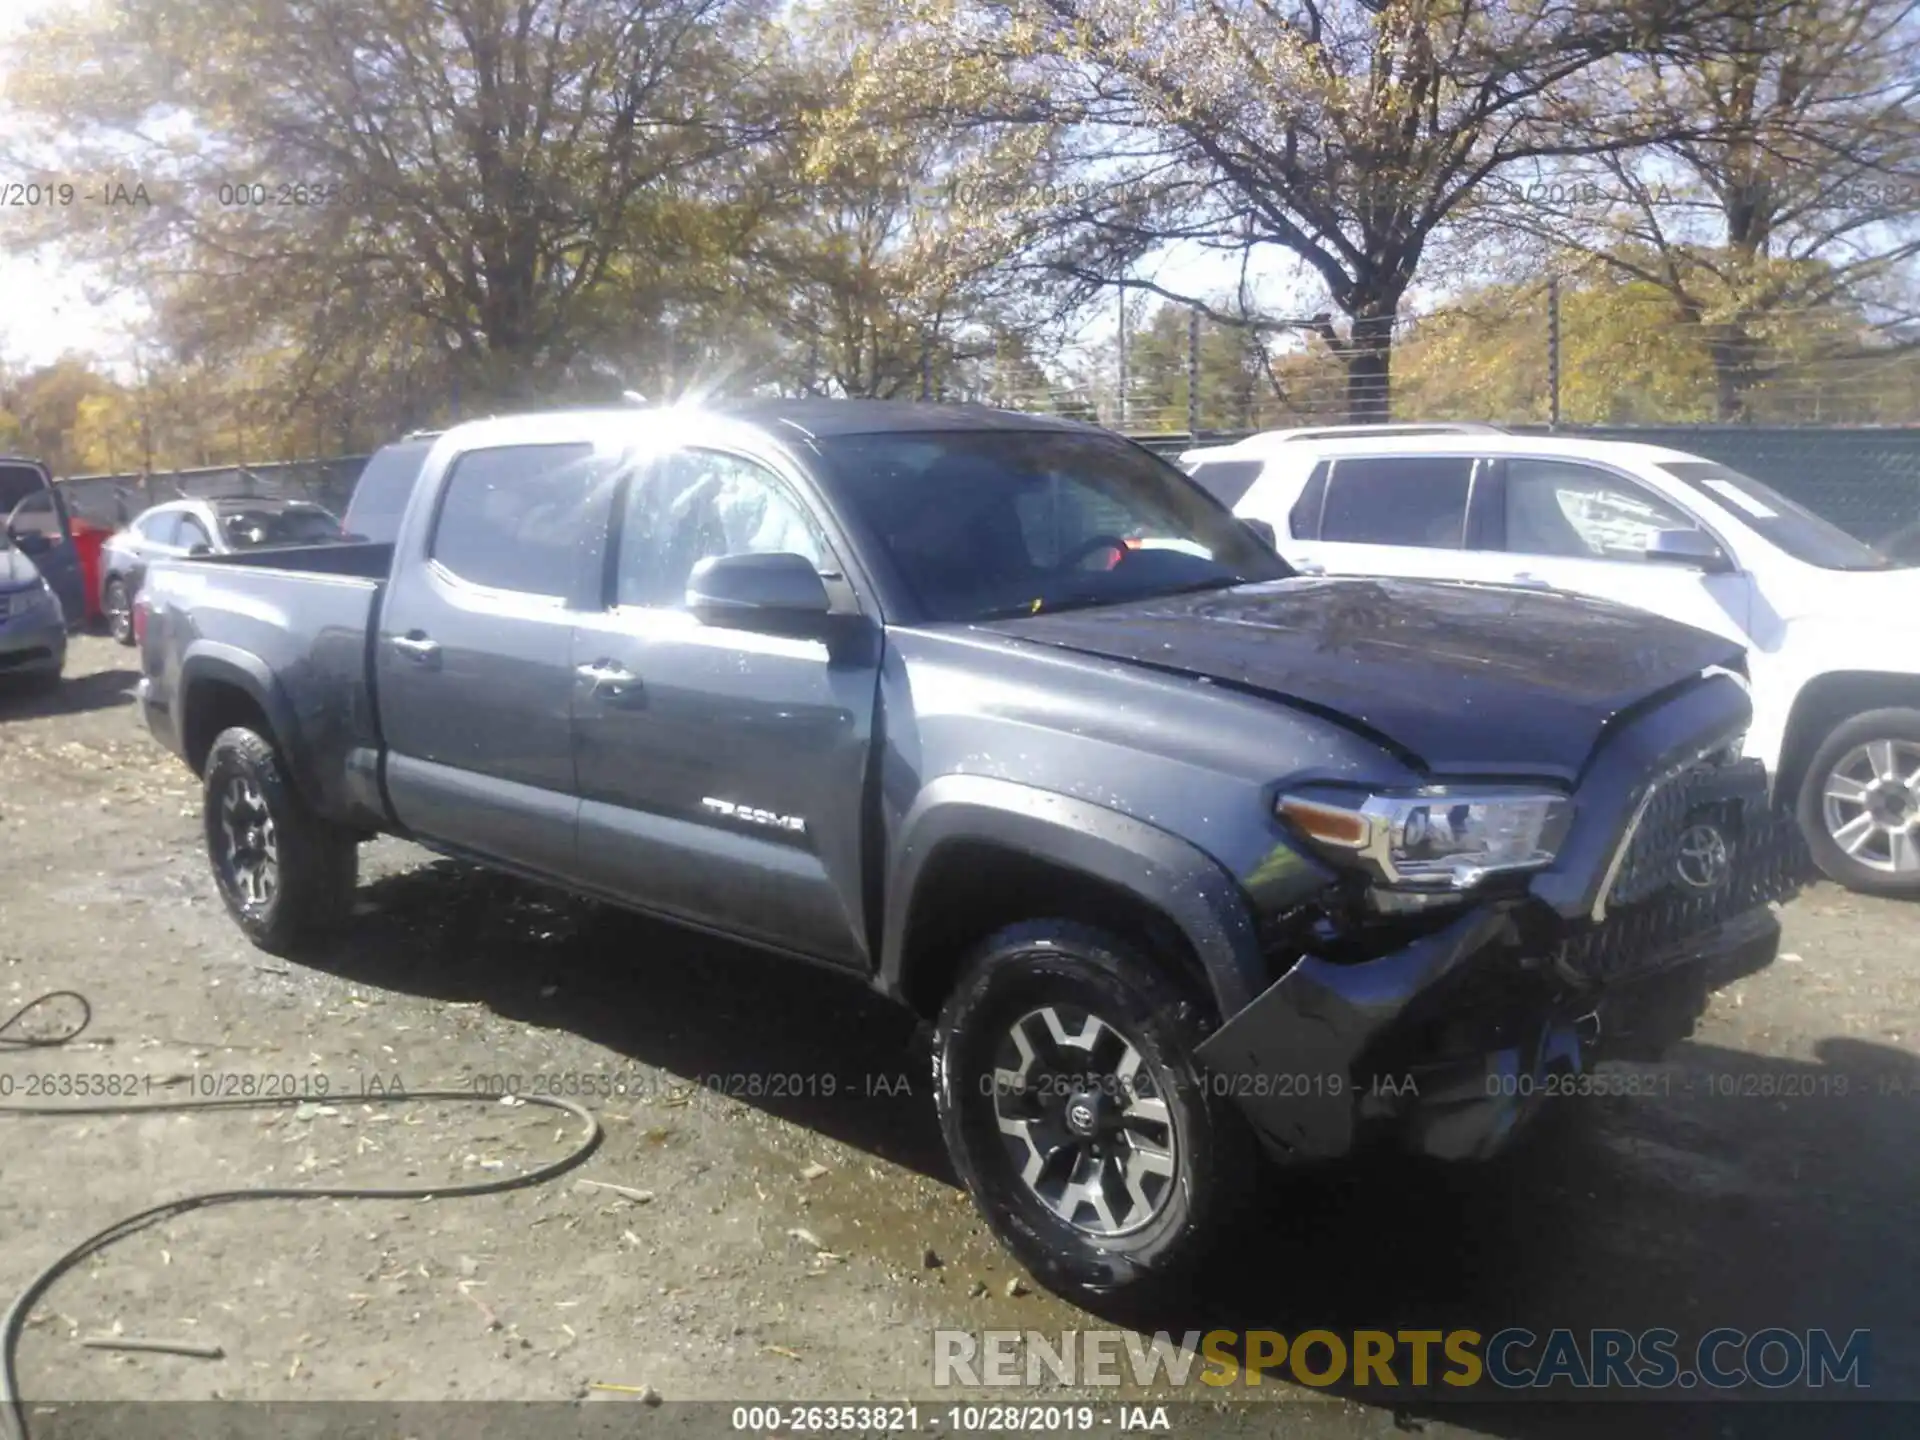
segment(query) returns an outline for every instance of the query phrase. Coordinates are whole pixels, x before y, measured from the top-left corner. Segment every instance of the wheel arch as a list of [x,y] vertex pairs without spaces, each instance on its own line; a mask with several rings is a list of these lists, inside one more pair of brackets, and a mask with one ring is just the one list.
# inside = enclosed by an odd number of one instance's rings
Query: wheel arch
[[885,909],[878,980],[882,988],[924,1015],[936,1014],[969,948],[1017,920],[1056,915],[1147,939],[1210,999],[1222,1019],[1237,1012],[1263,988],[1265,970],[1247,897],[1230,875],[1203,852],[1177,836],[1103,807],[1013,782],[977,776],[952,776],[929,784],[902,824]]
[[223,730],[239,724],[258,731],[278,752],[302,798],[311,802],[314,794],[289,742],[297,733],[290,707],[271,674],[257,657],[225,647],[212,645],[194,648],[182,662],[179,695],[181,751],[194,773],[203,773],[212,744]]
[[1776,794],[1789,803],[1797,798],[1806,776],[1806,769],[1833,728],[1855,715],[1882,708],[1920,709],[1920,675],[1873,671],[1849,670],[1828,672],[1809,679],[1795,695],[1784,732],[1776,783]]

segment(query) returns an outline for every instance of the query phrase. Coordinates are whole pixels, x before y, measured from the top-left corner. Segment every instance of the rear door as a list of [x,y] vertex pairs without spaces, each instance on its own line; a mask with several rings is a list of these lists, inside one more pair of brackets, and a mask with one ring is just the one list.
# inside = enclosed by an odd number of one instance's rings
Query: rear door
[[[864,625],[828,527],[814,508],[804,477],[781,458],[724,447],[677,446],[632,476],[621,499],[602,607],[581,617],[574,638],[574,733],[581,798],[579,874],[590,883],[646,908],[855,968],[867,966],[861,823],[878,682],[877,629]],[[770,635],[703,622],[684,607],[687,582],[696,563],[712,555],[783,552],[803,554],[822,574],[850,633],[850,644],[806,635]]]
[[1474,537],[1475,492],[1485,473],[1485,464],[1472,455],[1370,455],[1333,457],[1311,478],[1286,519],[1297,539],[1281,547],[1285,557],[1311,572],[1487,582],[1502,579],[1508,566],[1468,546]]
[[[1486,494],[1488,521],[1482,543],[1501,555],[1510,582],[1602,598],[1643,609],[1749,644],[1752,580],[1735,568],[1711,569],[1646,559],[1646,544],[1661,530],[1706,530],[1696,518],[1621,471],[1592,463],[1548,457],[1510,457],[1493,465]],[[1714,535],[1724,555],[1732,552]]]
[[564,878],[572,873],[577,809],[571,719],[573,683],[570,641],[575,609],[601,554],[608,511],[607,458],[592,442],[556,439],[553,443],[506,443],[453,454],[425,522],[405,524],[374,646],[375,697],[388,754],[387,788],[397,818],[422,837],[521,868]]

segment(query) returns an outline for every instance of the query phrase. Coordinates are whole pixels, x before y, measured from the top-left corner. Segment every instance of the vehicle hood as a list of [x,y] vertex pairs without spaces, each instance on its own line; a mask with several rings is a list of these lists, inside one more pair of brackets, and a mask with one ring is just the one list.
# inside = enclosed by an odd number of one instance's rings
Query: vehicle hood
[[0,591],[10,591],[29,586],[38,581],[39,573],[31,559],[11,545],[0,545]]
[[1383,739],[1431,772],[1577,777],[1610,720],[1715,665],[1738,665],[1742,651],[1733,641],[1653,615],[1598,600],[1488,585],[1344,577],[1314,577],[989,623],[988,628],[1008,636],[1230,685],[1340,719]]

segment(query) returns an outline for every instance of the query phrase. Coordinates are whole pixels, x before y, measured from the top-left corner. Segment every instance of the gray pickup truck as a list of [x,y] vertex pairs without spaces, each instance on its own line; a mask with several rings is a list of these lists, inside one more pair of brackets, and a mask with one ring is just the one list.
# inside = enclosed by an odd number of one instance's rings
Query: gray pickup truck
[[935,1101],[957,1171],[1000,1236],[1050,1285],[1119,1292],[1181,1276],[1244,1191],[1260,1156],[1327,1161],[1374,1141],[1457,1159],[1498,1152],[1553,1093],[1605,1055],[1648,1055],[1688,1033],[1711,991],[1772,961],[1780,932],[1770,909],[1808,873],[1804,847],[1738,743],[1750,715],[1739,648],[1707,633],[1599,602],[1494,586],[1294,576],[1264,538],[1160,458],[1089,426],[969,408],[798,401],[738,409],[555,413],[459,425],[426,446],[388,542],[161,562],[143,590],[141,699],[150,727],[205,778],[205,840],[225,903],[255,943],[282,950],[349,913],[358,840],[379,831],[857,976],[934,1021]]

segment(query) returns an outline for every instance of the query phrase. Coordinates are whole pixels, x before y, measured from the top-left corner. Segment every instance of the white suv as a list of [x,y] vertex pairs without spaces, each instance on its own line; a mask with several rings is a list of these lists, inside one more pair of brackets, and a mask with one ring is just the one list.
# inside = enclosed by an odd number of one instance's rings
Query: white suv
[[1243,517],[1272,524],[1282,554],[1303,572],[1392,575],[1576,592],[1636,606],[1739,639],[1749,647],[1755,719],[1745,747],[1774,773],[1777,794],[1793,802],[1822,870],[1857,890],[1920,898],[1920,566],[1891,560],[1766,486],[1715,461],[1653,445],[1509,434],[1482,425],[1271,433],[1182,455],[1183,468]]

